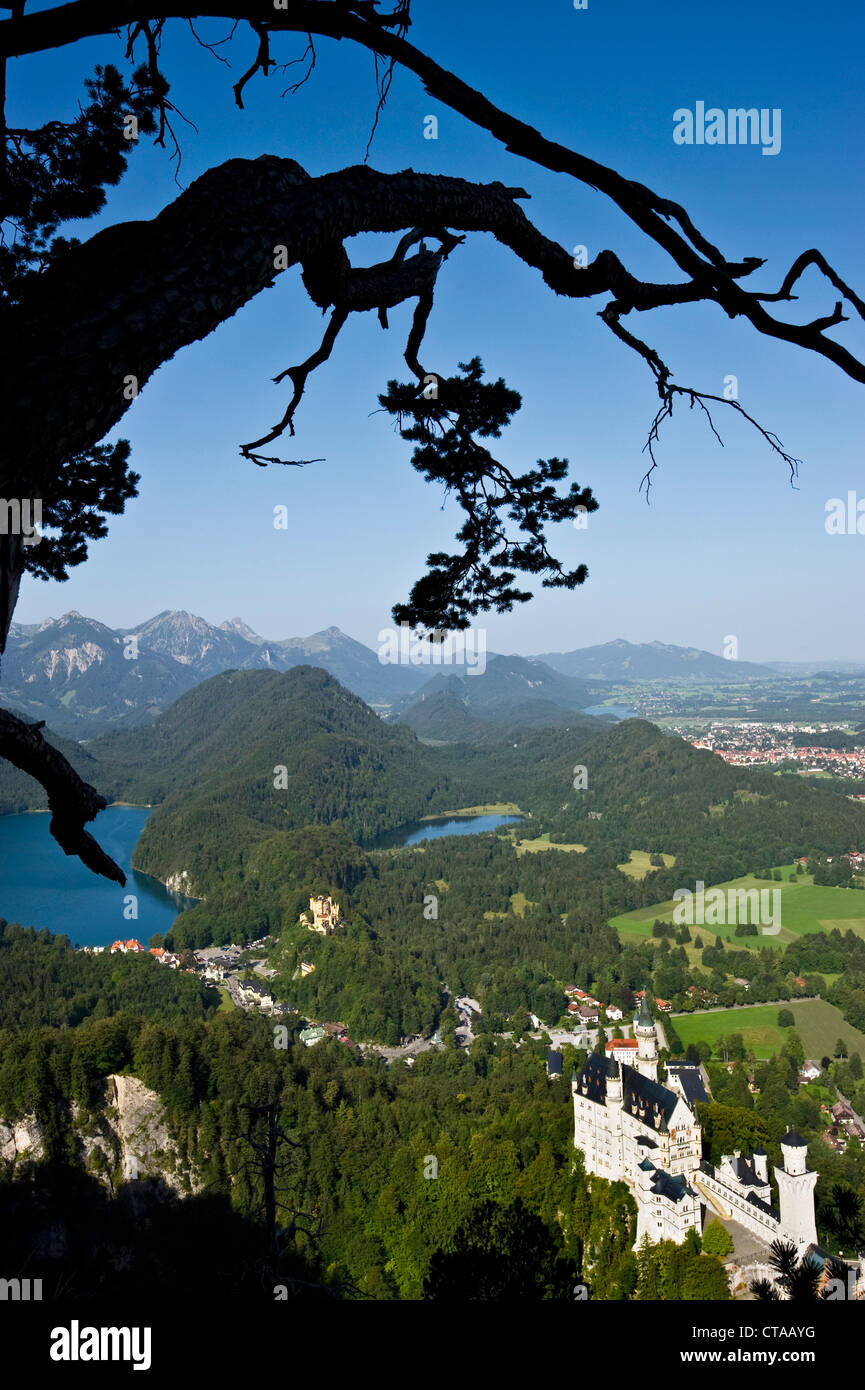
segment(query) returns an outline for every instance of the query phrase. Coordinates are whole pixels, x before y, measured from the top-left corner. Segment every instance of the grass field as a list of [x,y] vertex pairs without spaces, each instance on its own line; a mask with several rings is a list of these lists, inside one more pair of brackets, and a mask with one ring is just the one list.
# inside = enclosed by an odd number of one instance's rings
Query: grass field
[[493,803],[439,812],[421,818],[422,821],[439,820],[447,817],[472,816],[495,814],[512,814],[523,815],[517,803],[507,803]]
[[521,856],[526,853],[534,853],[549,850],[582,853],[586,851],[586,845],[575,843],[550,843],[549,832],[535,839],[525,839],[514,842],[517,855]]
[[780,1051],[787,1032],[777,1026],[778,1010],[783,1007],[791,1010],[807,1057],[819,1059],[824,1055],[832,1055],[837,1038],[843,1039],[851,1052],[858,1051],[865,1057],[865,1035],[845,1021],[838,1009],[824,1000],[810,999],[783,1005],[767,1004],[741,1008],[673,1016],[673,1024],[684,1045],[703,1041],[713,1046],[719,1037],[735,1033],[741,1034],[746,1048],[753,1051],[757,1059],[765,1059]]
[[[725,891],[731,888],[778,890],[781,894],[780,905],[781,931],[776,935],[735,937],[736,920],[719,925],[689,924],[692,936],[700,935],[705,944],[711,944],[716,936],[733,941],[738,948],[757,949],[785,945],[799,936],[821,930],[851,930],[865,940],[865,897],[854,890],[815,886],[810,881],[778,882],[749,875],[717,886]],[[669,901],[615,917],[611,921],[623,941],[640,939],[650,935],[653,922],[657,919],[672,923],[675,902]]]
[[[644,879],[648,873],[657,871],[657,866],[652,866],[650,862],[650,853],[643,851],[631,850],[629,856],[629,862],[617,866],[619,870],[631,877],[638,879]],[[675,856],[663,854],[664,865],[668,868],[673,867],[675,863]]]

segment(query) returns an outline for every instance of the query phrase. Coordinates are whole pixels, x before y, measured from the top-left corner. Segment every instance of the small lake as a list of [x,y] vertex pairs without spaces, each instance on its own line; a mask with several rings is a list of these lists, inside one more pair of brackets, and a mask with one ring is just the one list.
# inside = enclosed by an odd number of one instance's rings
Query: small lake
[[[66,934],[74,945],[107,945],[119,938],[137,938],[145,947],[152,934],[166,932],[179,913],[194,905],[194,901],[170,892],[154,878],[131,870],[130,858],[150,812],[149,808],[118,806],[102,810],[87,828],[128,877],[125,887],[93,874],[76,857],[66,856],[49,833],[50,814],[34,813],[0,817],[0,916],[11,922]],[[130,894],[137,899],[137,919],[123,917]]]
[[630,718],[639,718],[637,711],[622,705],[598,705],[584,708],[583,713],[598,717],[611,716],[618,720],[622,720]]
[[368,844],[365,848],[376,849],[413,846],[429,840],[456,835],[470,835],[495,830],[500,826],[522,821],[524,817],[514,814],[482,814],[433,819],[428,821],[410,823],[390,832],[386,832]]

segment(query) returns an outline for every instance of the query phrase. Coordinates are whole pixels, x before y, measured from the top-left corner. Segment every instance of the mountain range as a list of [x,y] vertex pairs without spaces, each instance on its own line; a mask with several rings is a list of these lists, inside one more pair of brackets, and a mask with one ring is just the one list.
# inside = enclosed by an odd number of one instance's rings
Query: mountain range
[[657,642],[634,644],[620,638],[610,642],[563,653],[547,653],[536,658],[564,674],[574,677],[615,681],[649,681],[662,679],[726,682],[739,682],[745,680],[770,679],[778,674],[771,666],[732,660],[701,650]]
[[115,629],[72,610],[60,618],[29,625],[13,624],[0,671],[0,695],[6,705],[68,737],[88,740],[110,729],[148,723],[184,693],[212,676],[230,670],[266,670],[283,672],[303,664],[321,668],[379,712],[404,720],[425,739],[488,738],[492,724],[500,734],[510,728],[567,726],[568,714],[604,701],[614,684],[649,680],[740,681],[777,676],[771,667],[727,660],[706,652],[659,643],[632,644],[622,640],[568,652],[532,657],[487,654],[485,670],[465,674],[461,666],[435,670],[425,664],[384,664],[375,651],[332,626],[308,636],[276,640],[262,638],[238,616],[216,625],[185,611],[165,611],[134,627]]
[[28,717],[45,720],[56,732],[80,739],[94,737],[107,730],[150,721],[185,692],[214,675],[233,669],[285,671],[299,665],[314,665],[324,669],[369,704],[389,706],[420,687],[427,677],[424,668],[381,664],[376,653],[333,627],[306,637],[271,642],[260,637],[238,617],[215,626],[188,612],[166,611],[132,628],[114,629],[74,611],[36,625],[13,625],[0,673],[3,702]]

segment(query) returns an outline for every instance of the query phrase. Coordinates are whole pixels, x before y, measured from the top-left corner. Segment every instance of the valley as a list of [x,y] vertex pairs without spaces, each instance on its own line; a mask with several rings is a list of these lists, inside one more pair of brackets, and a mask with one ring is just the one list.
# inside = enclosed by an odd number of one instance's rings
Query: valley
[[[92,1225],[133,1161],[161,1182],[159,1155],[118,1149],[101,1119],[105,1084],[130,1067],[172,1143],[172,1174],[190,1221],[203,1194],[239,1201],[231,1169],[249,1149],[235,1098],[276,1093],[304,1162],[281,1161],[294,1205],[323,1213],[319,1236],[295,1239],[288,1266],[299,1278],[349,1285],[379,1299],[427,1297],[444,1232],[476,1219],[490,1182],[518,1221],[550,1222],[553,1200],[584,1234],[555,1247],[600,1298],[631,1297],[638,1276],[633,1254],[615,1244],[616,1228],[635,1229],[633,1198],[571,1165],[570,1089],[560,1078],[632,1037],[639,999],[651,1000],[662,1056],[704,1066],[708,1082],[704,1143],[716,1163],[725,1126],[771,1147],[795,1124],[816,1154],[821,1240],[838,1250],[831,1191],[860,1184],[858,1140],[824,1120],[836,1086],[859,1114],[865,1107],[865,911],[861,907],[865,812],[842,778],[808,779],[772,766],[725,760],[688,727],[680,735],[641,718],[605,719],[592,674],[546,676],[527,663],[491,656],[483,676],[434,676],[431,689],[375,709],[320,666],[218,671],[184,691],[164,712],[63,745],[71,761],[111,803],[146,807],[131,863],[141,883],[181,885],[195,900],[148,928],[122,916],[126,891],[105,884],[117,925],[104,938],[136,938],[143,949],[76,951],[42,929],[38,898],[0,938],[0,1141],[6,1153],[38,1130],[42,1154],[71,1152],[85,1105],[106,1142],[88,1158],[80,1219]],[[678,922],[676,894],[701,882],[726,894],[778,894],[781,930],[768,936],[739,914]],[[217,1268],[227,1284],[256,1228],[221,1215]],[[22,810],[30,795],[24,778],[0,773],[4,809]],[[36,1030],[49,1050],[41,1073],[15,1071]],[[449,1214],[444,1228],[422,1175],[432,1154]],[[339,904],[339,921],[311,929],[312,903]],[[148,1269],[158,1254],[141,1239],[136,1259]],[[818,1079],[797,1075],[805,1057],[817,1057]],[[389,1211],[395,1182],[403,1213]],[[19,1116],[7,1137],[2,1116]],[[184,1256],[171,1246],[179,1278]]]

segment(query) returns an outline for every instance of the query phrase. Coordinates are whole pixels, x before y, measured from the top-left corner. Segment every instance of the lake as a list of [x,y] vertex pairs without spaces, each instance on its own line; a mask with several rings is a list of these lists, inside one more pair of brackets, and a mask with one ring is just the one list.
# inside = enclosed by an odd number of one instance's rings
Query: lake
[[495,830],[500,826],[521,821],[524,817],[514,814],[483,814],[479,815],[435,819],[428,821],[411,823],[379,836],[365,848],[377,849],[412,846],[430,840],[452,835],[470,835]]
[[[170,892],[159,881],[130,869],[133,849],[151,812],[147,807],[112,806],[99,813],[87,828],[128,876],[125,888],[93,874],[76,857],[66,856],[49,833],[49,813],[33,813],[0,817],[0,916],[11,922],[66,934],[75,945],[108,945],[116,939],[135,937],[145,945],[153,934],[167,932],[178,913],[194,905],[194,901]],[[137,919],[124,917],[129,895],[137,900]]]
[[611,716],[618,720],[622,720],[630,718],[640,718],[639,714],[634,710],[623,705],[598,705],[596,706],[586,707],[582,712],[596,717]]

